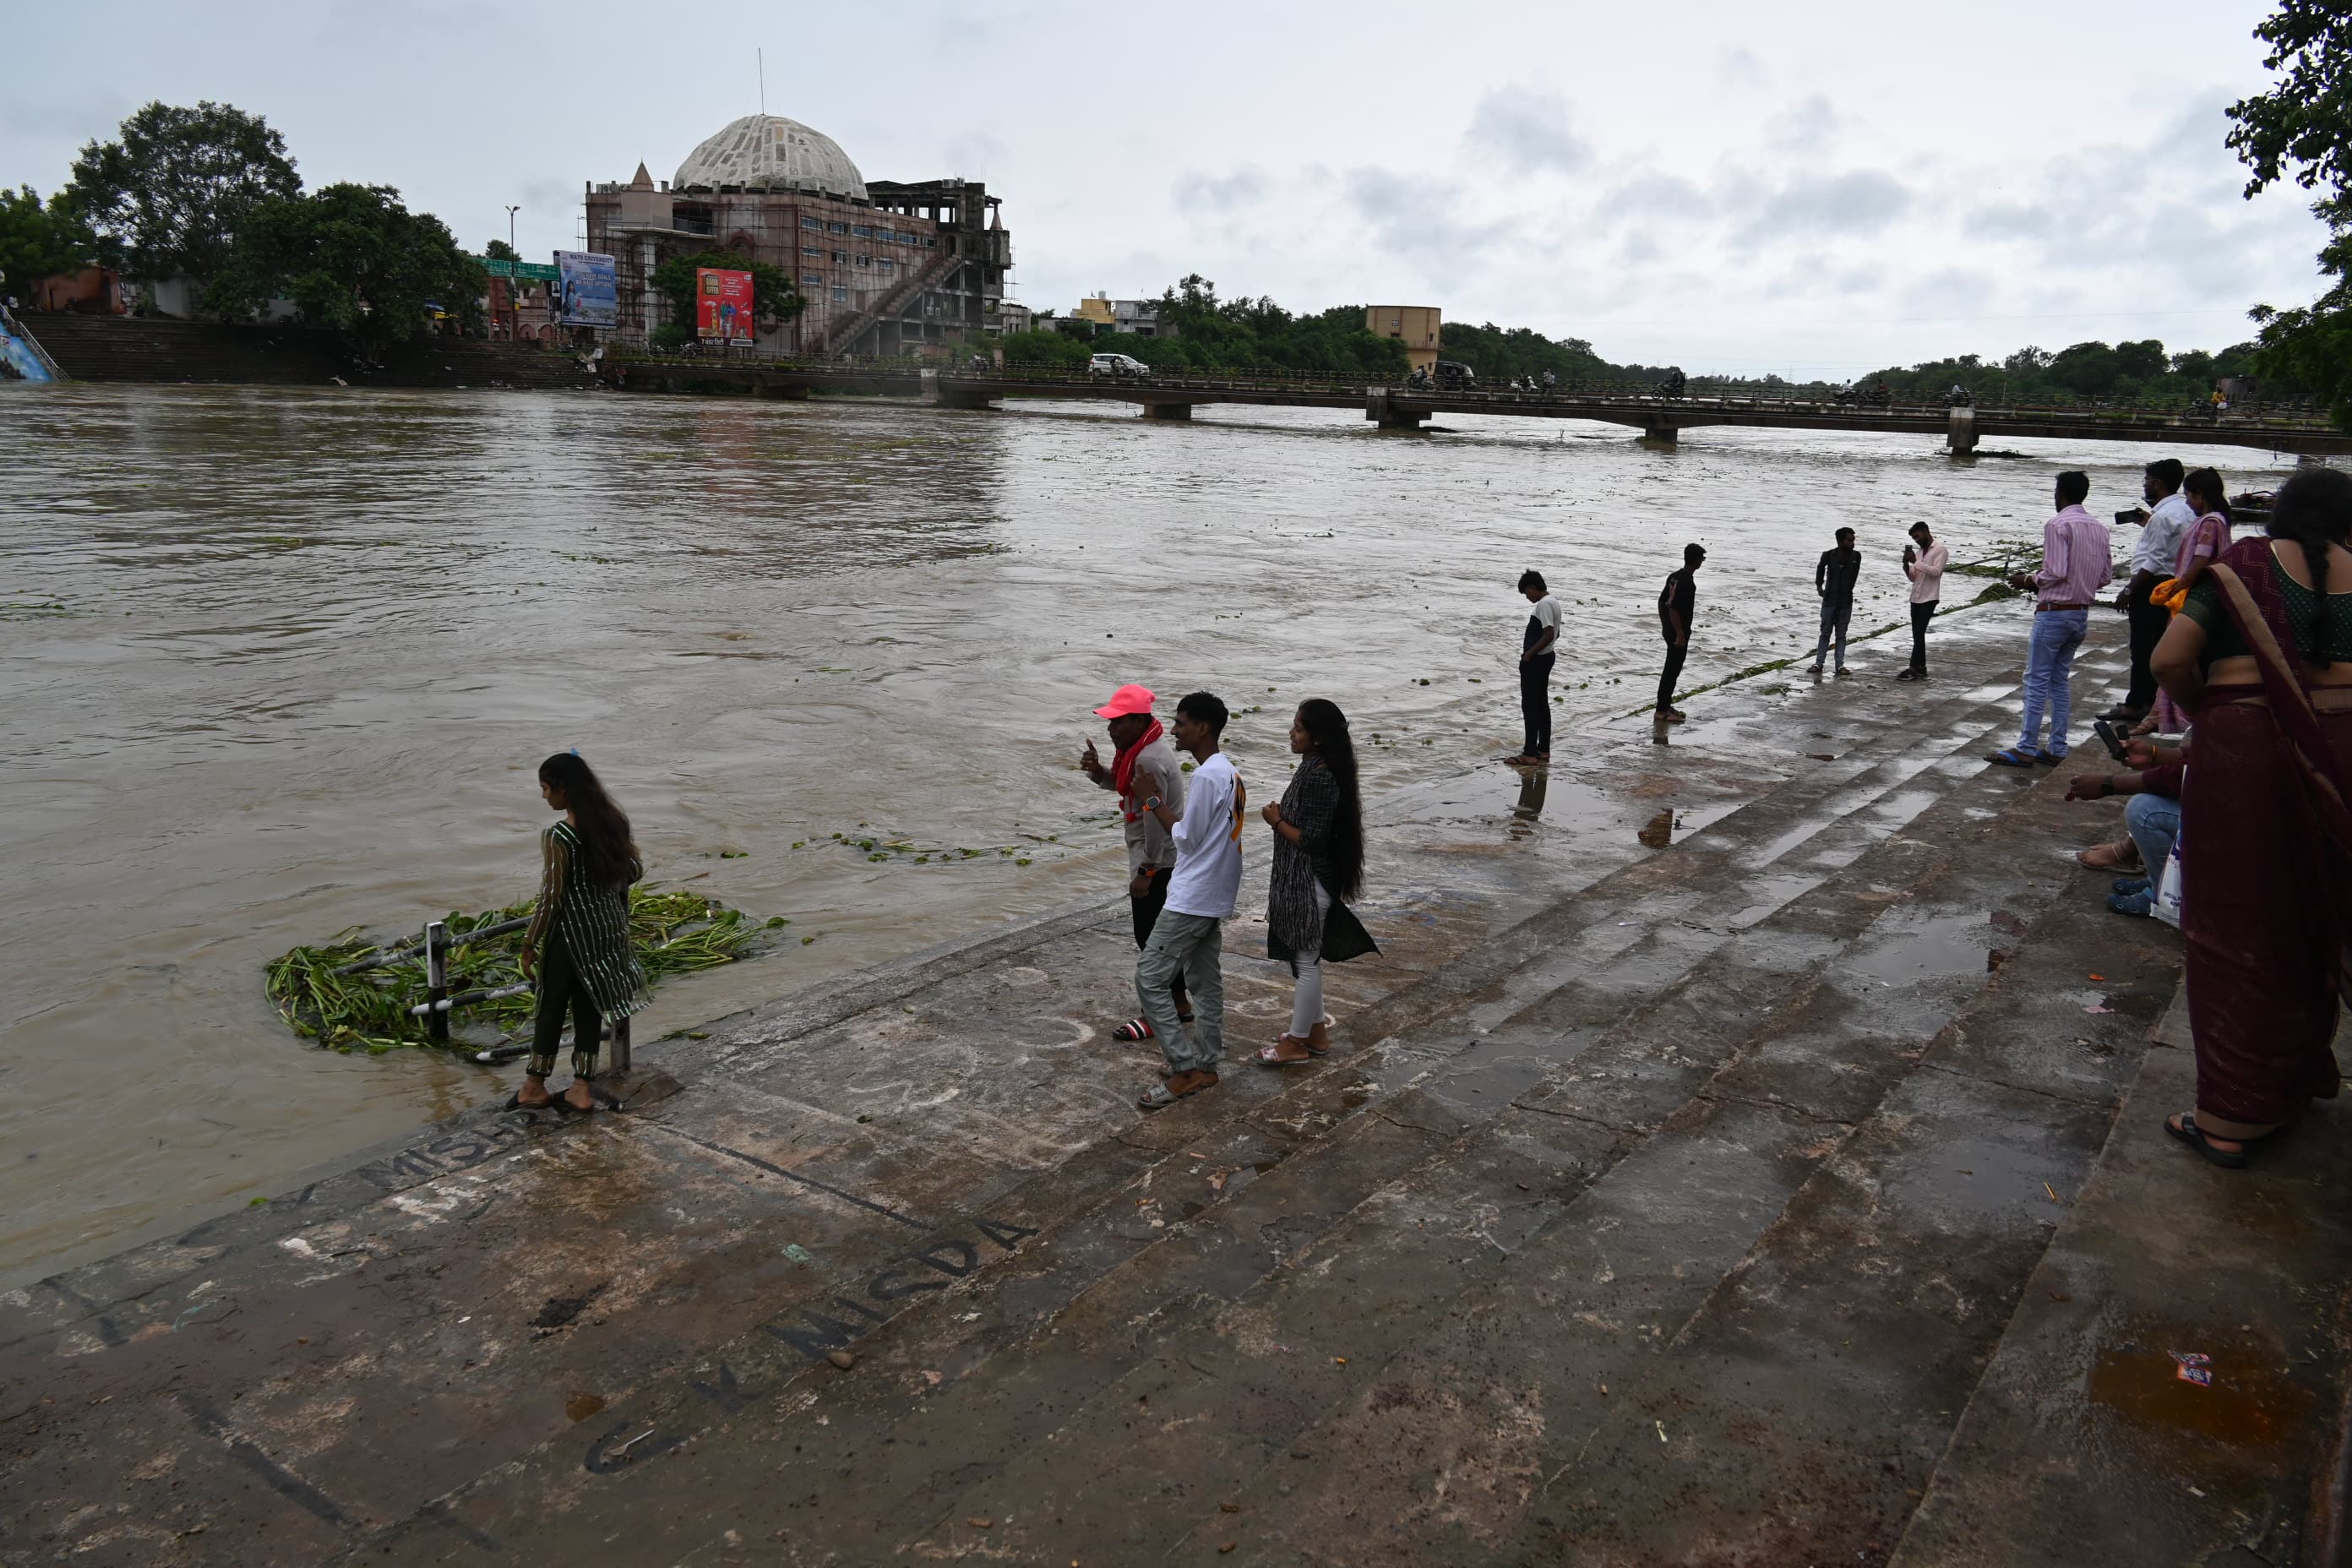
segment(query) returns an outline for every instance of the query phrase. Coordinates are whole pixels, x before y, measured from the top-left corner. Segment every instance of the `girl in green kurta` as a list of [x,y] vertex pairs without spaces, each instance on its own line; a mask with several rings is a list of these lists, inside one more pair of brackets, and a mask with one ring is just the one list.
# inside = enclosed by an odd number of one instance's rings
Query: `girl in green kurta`
[[[623,1018],[641,1005],[646,984],[629,939],[628,889],[643,874],[629,822],[584,760],[573,752],[550,756],[539,768],[540,791],[551,808],[566,816],[542,833],[543,875],[534,913],[521,947],[520,966],[526,980],[538,971],[538,1010],[526,1083],[509,1103],[520,1108],[548,1106],[585,1113],[612,1100],[593,1084],[604,1021]],[[573,1022],[572,1083],[561,1100],[551,1100],[547,1087],[567,1011]]]

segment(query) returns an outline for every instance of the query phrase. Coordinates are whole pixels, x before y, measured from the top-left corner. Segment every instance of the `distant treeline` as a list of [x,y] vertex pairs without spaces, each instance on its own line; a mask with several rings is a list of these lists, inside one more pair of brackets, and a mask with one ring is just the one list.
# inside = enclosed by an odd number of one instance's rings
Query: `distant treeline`
[[[1955,384],[1966,386],[1980,403],[2058,404],[2078,401],[2130,404],[2205,402],[2223,379],[2254,376],[2252,360],[2259,345],[2247,342],[2213,353],[2199,350],[2169,353],[2162,342],[2154,339],[2112,344],[2098,341],[2077,343],[2055,353],[2030,346],[1994,362],[1971,354],[1882,370],[1862,379],[1862,385],[1874,389],[1882,381],[1895,401],[1937,401]],[[2264,397],[2294,395],[2299,389],[2281,382],[2266,382],[2261,388]]]
[[1213,283],[1194,273],[1165,291],[1160,302],[1159,324],[1175,329],[1176,336],[1146,338],[1075,323],[1076,331],[1042,330],[1007,335],[1002,342],[1008,363],[1082,366],[1093,353],[1112,349],[1160,369],[1272,368],[1401,378],[1408,367],[1403,343],[1366,331],[1364,307],[1337,307],[1311,315],[1295,315],[1268,298],[1220,300]]
[[[1081,367],[1095,352],[1117,351],[1164,369],[1246,368],[1402,378],[1409,364],[1402,342],[1365,330],[1365,306],[1339,306],[1314,314],[1296,315],[1266,297],[1221,300],[1213,283],[1194,273],[1165,290],[1159,302],[1159,323],[1177,335],[1150,338],[1075,322],[1073,331],[1045,329],[1007,335],[1001,344],[1010,363]],[[2081,342],[2054,353],[2029,346],[1995,362],[1972,354],[1877,371],[1854,384],[1873,391],[1882,382],[1895,401],[1938,403],[1957,383],[1982,402],[2038,404],[2202,402],[2224,378],[2251,375],[2254,343],[2242,343],[2221,351],[2170,353],[2157,340],[2121,343]],[[1491,387],[1550,372],[1562,383],[1654,386],[1678,366],[1609,363],[1583,338],[1549,339],[1528,328],[1447,322],[1442,326],[1441,354],[1470,367],[1482,385]],[[1780,376],[1721,377],[1702,373],[1709,392],[1826,393],[1838,383],[1792,383]],[[2290,395],[2296,389],[2273,383],[2264,395]]]

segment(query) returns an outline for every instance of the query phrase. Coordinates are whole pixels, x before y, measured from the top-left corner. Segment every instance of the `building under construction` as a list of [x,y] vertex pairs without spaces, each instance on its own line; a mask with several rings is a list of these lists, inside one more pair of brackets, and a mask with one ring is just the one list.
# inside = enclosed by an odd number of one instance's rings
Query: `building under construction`
[[736,120],[694,150],[668,181],[656,182],[642,163],[631,183],[591,184],[587,195],[587,248],[615,258],[619,336],[643,339],[671,320],[671,301],[654,288],[653,274],[665,260],[717,249],[774,266],[792,277],[807,307],[794,321],[761,328],[755,342],[762,350],[815,357],[881,357],[944,353],[957,339],[1001,331],[1000,307],[1012,265],[1010,236],[1002,226],[999,202],[980,182],[951,178],[908,184],[866,181],[834,140],[783,116],[755,114]]

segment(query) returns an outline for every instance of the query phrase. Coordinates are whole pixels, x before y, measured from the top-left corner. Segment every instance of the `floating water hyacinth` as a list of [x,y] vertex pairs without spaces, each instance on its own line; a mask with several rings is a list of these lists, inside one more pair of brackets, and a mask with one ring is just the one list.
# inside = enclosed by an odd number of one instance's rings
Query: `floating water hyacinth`
[[[428,999],[420,935],[387,942],[353,935],[354,927],[327,943],[296,947],[268,965],[265,985],[274,1005],[296,1033],[340,1051],[364,1048],[373,1052],[429,1043],[425,1020],[408,1012]],[[748,957],[758,931],[789,924],[780,917],[761,924],[702,894],[682,890],[657,892],[631,889],[630,922],[635,949],[649,983]],[[513,926],[451,949],[446,957],[450,994],[523,985],[519,962],[523,921],[533,907],[528,902],[474,914],[452,912],[445,919],[452,942],[491,927]],[[527,991],[464,1005],[454,1015],[457,1024],[489,1025],[505,1033],[526,1024],[536,1007],[535,997]],[[393,958],[376,967],[352,968],[371,958]]]

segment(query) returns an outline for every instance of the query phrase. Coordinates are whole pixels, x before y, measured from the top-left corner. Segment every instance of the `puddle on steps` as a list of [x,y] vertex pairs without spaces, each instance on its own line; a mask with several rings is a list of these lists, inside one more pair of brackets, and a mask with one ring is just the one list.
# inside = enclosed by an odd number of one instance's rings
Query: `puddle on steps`
[[[2090,1400],[2137,1428],[2162,1436],[2199,1439],[2198,1454],[2210,1458],[2220,1449],[2250,1456],[2276,1449],[2303,1430],[2312,1394],[2277,1372],[2278,1350],[2234,1336],[2217,1337],[2205,1330],[2146,1330],[2102,1352],[2086,1375],[2084,1390]],[[2204,1386],[2183,1378],[2175,1352],[2205,1355],[2212,1381]]]

